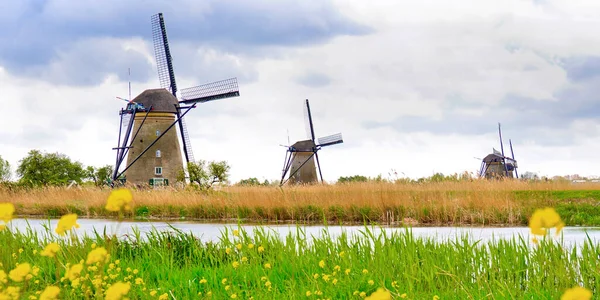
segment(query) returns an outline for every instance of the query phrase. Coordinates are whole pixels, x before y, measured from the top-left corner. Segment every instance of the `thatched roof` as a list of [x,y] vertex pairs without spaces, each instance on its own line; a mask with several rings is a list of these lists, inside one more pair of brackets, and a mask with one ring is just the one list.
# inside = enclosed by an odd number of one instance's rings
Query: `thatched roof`
[[144,91],[132,100],[137,103],[143,104],[145,108],[150,108],[152,105],[152,112],[162,112],[177,113],[175,106],[178,102],[177,98],[174,96],[167,90],[163,88],[157,89],[149,89]]

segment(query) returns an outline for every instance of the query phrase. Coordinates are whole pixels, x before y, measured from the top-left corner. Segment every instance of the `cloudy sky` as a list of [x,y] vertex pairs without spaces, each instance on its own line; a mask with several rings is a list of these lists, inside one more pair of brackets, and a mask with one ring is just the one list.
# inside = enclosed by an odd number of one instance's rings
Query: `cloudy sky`
[[560,1],[550,0],[477,0],[433,1],[361,0],[269,1],[117,0],[97,1],[27,0],[0,2],[0,108],[0,155],[15,167],[30,149],[63,153],[85,165],[99,166],[114,163],[119,123],[118,111],[124,103],[114,97],[127,97],[129,79],[134,97],[145,89],[159,87],[152,42],[150,16],[162,11],[166,23],[178,86],[182,88],[237,76],[241,97],[200,104],[186,119],[196,159],[229,161],[233,182],[246,178],[273,179],[280,178],[288,136],[292,143],[306,138],[302,106],[304,99],[309,98],[318,137],[341,132],[345,143],[325,148],[319,152],[324,178],[329,181],[348,175],[385,176],[392,170],[409,177],[478,170],[481,157],[500,147],[496,124],[501,121],[506,151],[509,137],[512,141],[520,172],[530,171],[545,175],[600,175],[600,162],[596,154],[600,148],[600,34],[600,2],[587,0]]

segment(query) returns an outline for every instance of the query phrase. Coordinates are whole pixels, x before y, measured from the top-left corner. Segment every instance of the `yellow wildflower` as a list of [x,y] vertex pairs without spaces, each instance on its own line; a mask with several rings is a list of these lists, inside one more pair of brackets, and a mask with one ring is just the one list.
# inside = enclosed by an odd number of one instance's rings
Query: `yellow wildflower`
[[242,249],[242,244],[240,243],[239,242],[236,246],[237,249],[240,250]]
[[529,225],[532,235],[545,235],[548,228],[556,227],[557,236],[565,225],[558,214],[552,207],[547,207],[543,209],[538,209],[534,212],[529,221]]
[[168,294],[166,293],[162,293],[164,294],[160,295],[158,299],[160,300],[164,300],[168,299]]
[[236,297],[237,299],[237,295],[235,293],[231,295],[231,298],[235,299]]
[[271,269],[271,264],[269,263],[265,263],[264,266],[264,268],[269,269]]
[[7,274],[4,272],[6,271],[0,270],[0,284],[6,284],[7,282]]
[[309,291],[306,291],[306,296],[308,297],[312,295],[313,294]]
[[100,262],[101,263],[108,261],[109,257],[107,251],[104,247],[98,247],[88,253],[86,264],[88,264],[88,265]]
[[439,300],[439,296],[435,295],[433,296],[433,300]]
[[374,292],[369,296],[364,299],[368,300],[391,300],[391,293],[383,288],[378,288],[377,291]]
[[566,290],[560,299],[563,300],[588,300],[592,298],[592,292],[584,287],[577,286]]
[[360,294],[360,297],[364,297],[362,298],[366,297],[366,293],[363,291],[364,292],[360,292],[359,296]]
[[239,231],[237,230],[233,230],[233,235],[235,236],[239,236]]
[[39,300],[51,300],[58,299],[58,294],[59,296],[60,291],[59,287],[53,286],[47,286],[43,292],[41,294]]
[[12,281],[17,282],[22,282],[30,272],[31,271],[31,267],[29,263],[22,263],[9,272],[9,277]]
[[70,279],[68,280],[73,281],[79,277],[83,269],[83,264],[81,263],[70,266],[68,266],[66,271],[65,278]]
[[124,188],[121,188],[116,190],[112,191],[108,198],[107,203],[105,209],[116,212],[123,210],[131,210],[131,203],[133,198],[132,194],[129,190]]
[[203,278],[198,282],[202,284],[208,283],[206,282],[208,281],[204,278]]
[[11,203],[0,203],[0,220],[1,220],[5,223],[7,223],[13,219],[13,214],[15,210],[14,205]]
[[259,253],[264,252],[264,250],[265,250],[263,246],[259,246],[257,250],[258,250]]
[[324,260],[322,260],[319,262],[319,266],[322,268],[326,267],[325,266],[325,264]]
[[369,280],[368,283],[370,285],[374,285],[374,281],[373,280]]
[[251,243],[249,244],[248,245],[248,249],[252,249],[254,246],[255,245]]
[[239,262],[236,261],[232,263],[232,265],[234,269],[238,267],[239,267]]
[[139,278],[139,277],[135,279],[135,284],[139,285],[144,283],[142,278]]
[[230,254],[231,252],[231,250],[228,246],[225,251],[227,253],[225,254]]
[[63,216],[62,216],[57,225],[56,231],[59,235],[63,235],[68,231],[72,229],[72,227],[79,228],[80,226],[77,222],[77,214],[68,214]]
[[157,293],[157,291],[156,290],[152,290],[150,293],[151,296],[155,296]]
[[119,282],[115,283],[109,287],[106,291],[106,295],[105,299],[108,300],[118,300],[120,299],[128,293],[130,289],[130,285],[129,283],[125,283],[119,281]]
[[400,298],[405,298],[408,296],[406,295],[408,294],[404,293],[400,295]]
[[339,254],[340,257],[344,257],[345,253],[344,251],[341,251]]
[[369,271],[367,269],[363,269],[362,272],[363,274],[367,274]]
[[350,275],[348,274],[352,271],[350,269],[346,269],[345,272],[346,275]]
[[248,258],[244,256],[244,257],[241,258],[242,263],[243,262],[247,262]]
[[48,244],[40,254],[41,256],[54,257],[56,254],[60,249],[59,245],[57,243],[53,242],[49,244]]

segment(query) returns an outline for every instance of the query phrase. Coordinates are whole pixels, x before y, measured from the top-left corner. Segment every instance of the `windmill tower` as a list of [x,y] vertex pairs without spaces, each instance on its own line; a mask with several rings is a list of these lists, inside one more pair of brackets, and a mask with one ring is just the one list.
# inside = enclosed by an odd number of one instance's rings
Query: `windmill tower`
[[498,128],[501,150],[500,152],[495,149],[493,149],[492,153],[483,158],[480,169],[479,176],[487,179],[508,177],[511,178],[518,178],[518,174],[517,170],[518,166],[515,158],[511,140],[509,138],[509,142],[511,153],[511,158],[504,155],[503,143],[501,129],[501,125],[502,124],[498,123]]
[[[318,169],[321,182],[323,182],[323,178],[320,165],[319,158],[317,152],[324,147],[333,145],[343,143],[342,135],[339,133],[324,137],[318,139],[318,144],[315,140],[315,136],[311,112],[308,99],[306,99],[304,107],[305,121],[308,139],[304,140],[298,141],[292,145],[288,145],[286,153],[280,186],[289,181],[291,184],[304,183],[312,183],[317,182],[317,175],[315,167],[315,158]],[[289,177],[285,180],[285,175],[290,172]]]
[[[112,149],[117,150],[116,164],[112,176],[113,182],[127,182],[137,184],[147,183],[153,186],[162,185],[168,185],[169,181],[174,182],[177,174],[184,166],[180,146],[183,146],[183,152],[185,156],[185,162],[193,162],[194,158],[184,117],[187,113],[199,103],[240,96],[236,77],[189,88],[180,91],[181,99],[177,98],[177,88],[172,58],[170,52],[164,20],[162,12],[151,17],[155,55],[159,80],[161,88],[145,90],[135,98],[130,100],[125,109],[120,109],[121,123],[119,130],[118,147]],[[179,141],[175,125],[177,125],[181,139],[181,144]],[[120,167],[125,160],[127,156],[127,162],[122,171]]]

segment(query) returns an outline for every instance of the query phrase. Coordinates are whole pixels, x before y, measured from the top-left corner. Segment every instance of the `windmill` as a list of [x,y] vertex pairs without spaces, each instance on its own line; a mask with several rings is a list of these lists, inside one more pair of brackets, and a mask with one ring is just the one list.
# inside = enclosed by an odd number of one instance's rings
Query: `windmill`
[[[304,107],[305,123],[308,139],[299,141],[292,145],[284,146],[287,147],[280,186],[284,184],[288,181],[291,183],[309,183],[316,182],[317,178],[315,166],[315,158],[318,169],[321,182],[323,182],[323,178],[320,165],[319,158],[317,152],[324,147],[333,145],[343,143],[342,134],[340,133],[335,134],[319,138],[317,143],[315,136],[311,112],[308,99],[306,99]],[[285,180],[285,175],[290,172],[289,177]]]
[[[113,148],[117,153],[115,166],[111,181],[116,182],[148,183],[153,186],[160,185],[168,185],[169,179],[174,179],[183,166],[183,162],[179,140],[176,130],[171,130],[177,123],[186,163],[195,161],[184,116],[199,103],[203,103],[211,101],[240,96],[236,77],[180,90],[179,99],[172,58],[169,46],[164,19],[162,13],[151,16],[151,20],[154,48],[159,81],[161,88],[146,90],[133,99],[121,99],[128,101],[126,109],[120,109],[121,123],[119,130],[118,147]],[[120,168],[124,161],[127,156],[127,162],[121,171]]]
[[518,174],[517,170],[518,166],[515,158],[511,140],[509,138],[509,142],[511,153],[511,158],[504,155],[503,141],[502,138],[501,125],[502,124],[498,123],[498,130],[500,142],[501,150],[500,152],[493,148],[493,152],[482,159],[481,167],[479,172],[479,176],[483,178],[495,178],[508,177],[512,178],[514,177],[518,178]]

